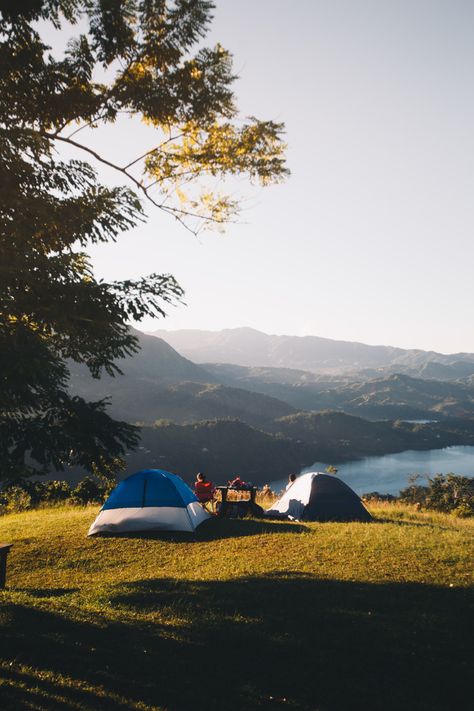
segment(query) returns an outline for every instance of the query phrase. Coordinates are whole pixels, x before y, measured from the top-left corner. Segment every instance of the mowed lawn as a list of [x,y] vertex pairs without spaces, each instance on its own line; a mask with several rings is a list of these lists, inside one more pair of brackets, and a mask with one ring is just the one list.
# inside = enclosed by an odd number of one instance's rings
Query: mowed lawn
[[468,707],[472,701],[473,540],[474,522],[443,515],[431,515],[394,505],[371,510],[379,520],[370,524],[277,523],[254,520],[212,520],[202,526],[196,538],[160,535],[86,539],[86,532],[98,509],[94,508],[52,508],[0,517],[0,542],[14,542],[8,565],[8,589],[0,593],[0,709],[275,709],[327,711],[424,709],[434,711]]

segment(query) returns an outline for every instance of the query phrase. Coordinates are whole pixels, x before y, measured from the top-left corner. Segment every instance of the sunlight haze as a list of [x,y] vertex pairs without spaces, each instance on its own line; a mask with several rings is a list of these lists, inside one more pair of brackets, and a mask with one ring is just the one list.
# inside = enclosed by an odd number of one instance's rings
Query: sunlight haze
[[[155,271],[173,273],[186,291],[186,305],[171,309],[166,321],[140,323],[141,330],[194,328],[216,330],[244,325],[275,334],[312,335],[444,352],[474,351],[471,311],[473,300],[473,150],[474,98],[472,87],[474,56],[473,29],[474,5],[464,0],[359,0],[290,1],[286,0],[218,0],[212,30],[205,43],[220,43],[234,54],[234,67],[240,78],[235,86],[242,114],[286,122],[290,179],[280,186],[262,189],[239,180],[234,187],[244,198],[240,224],[228,226],[225,235],[206,232],[197,239],[147,204],[148,222],[122,237],[117,245],[92,249],[96,273],[107,280],[134,277]],[[106,131],[111,152],[134,156],[153,142],[148,128],[126,121]],[[120,184],[120,177],[109,173],[106,178]]]

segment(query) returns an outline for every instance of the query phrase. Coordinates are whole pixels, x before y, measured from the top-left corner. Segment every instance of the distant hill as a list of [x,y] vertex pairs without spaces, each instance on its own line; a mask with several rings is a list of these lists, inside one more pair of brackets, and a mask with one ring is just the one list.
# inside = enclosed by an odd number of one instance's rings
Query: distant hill
[[452,420],[445,423],[424,425],[399,422],[373,422],[336,412],[298,413],[267,423],[266,432],[236,420],[215,420],[185,425],[162,423],[142,429],[142,441],[139,450],[127,456],[128,473],[147,467],[163,468],[181,474],[188,481],[192,481],[197,471],[203,471],[216,481],[223,482],[238,473],[257,484],[286,478],[291,471],[297,472],[317,461],[335,463],[363,456],[378,455],[410,449],[430,449],[453,445],[474,443],[474,420]]
[[85,367],[71,364],[71,390],[84,398],[94,400],[111,397],[110,413],[119,419],[150,424],[159,419],[167,419],[182,424],[212,418],[239,418],[252,425],[259,425],[268,420],[295,412],[295,408],[270,396],[237,388],[230,388],[218,383],[213,375],[181,356],[163,340],[134,331],[140,341],[141,351],[132,358],[117,362],[123,372],[122,376],[111,377],[106,375],[99,379],[93,379]]
[[414,378],[400,374],[384,378],[341,386],[318,394],[318,405],[323,408],[336,408],[350,414],[354,414],[371,419],[436,419],[442,417],[474,417],[474,389],[460,383]]
[[411,377],[403,374],[396,374],[381,378],[368,378],[358,382],[344,376],[326,376],[275,368],[250,368],[224,364],[206,364],[205,369],[225,384],[244,388],[275,397],[290,404],[297,409],[310,410],[338,409],[347,413],[371,419],[436,419],[444,417],[474,417],[474,378],[468,378],[462,381],[444,381]]
[[215,420],[181,426],[165,422],[155,427],[147,427],[142,430],[142,448],[126,457],[130,472],[148,466],[163,468],[179,473],[189,482],[193,481],[197,471],[204,471],[208,476],[221,483],[239,473],[248,481],[260,484],[287,476],[289,471],[296,470],[315,460],[316,450],[314,446],[262,431],[237,420]]
[[[124,375],[113,378],[106,375],[98,380],[92,378],[85,367],[71,364],[71,390],[89,400],[111,397],[111,414],[121,419],[149,424],[162,418],[182,424],[213,418],[237,418],[251,425],[260,426],[270,420],[304,410],[318,411],[332,409],[371,419],[438,419],[448,417],[474,417],[474,388],[471,375],[464,378],[462,382],[415,378],[402,374],[353,381],[354,374],[316,374],[308,371],[267,366],[253,367],[228,364],[211,364],[197,365],[181,355],[162,339],[135,331],[141,345],[141,351],[132,358],[118,361]],[[431,362],[426,367],[445,367]]]
[[[250,328],[238,328],[219,331],[181,330],[176,331],[156,330],[152,335],[162,338],[186,357],[197,363],[227,363],[250,367],[278,367],[322,373],[338,373],[368,369],[389,369],[416,375],[430,362],[446,366],[445,375],[449,374],[449,380],[453,377],[465,377],[474,373],[474,354],[463,353],[450,355],[416,349],[407,350],[390,346],[372,346],[361,343],[335,340],[313,336],[302,337],[269,335]],[[373,372],[372,377],[378,373]]]
[[411,449],[431,449],[458,444],[471,443],[474,439],[474,421],[454,418],[445,422],[421,424],[402,421],[369,421],[340,412],[329,411],[316,413],[298,413],[274,421],[271,431],[285,437],[317,447],[323,460],[330,461],[349,459],[367,456],[374,456]]

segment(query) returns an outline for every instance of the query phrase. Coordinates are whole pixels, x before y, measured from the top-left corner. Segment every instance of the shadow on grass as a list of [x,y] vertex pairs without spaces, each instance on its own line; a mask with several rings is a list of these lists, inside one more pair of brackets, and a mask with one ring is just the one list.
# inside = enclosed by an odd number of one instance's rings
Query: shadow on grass
[[282,523],[276,523],[268,520],[252,519],[235,519],[214,517],[201,523],[194,533],[162,531],[130,532],[114,534],[103,534],[103,537],[112,538],[159,540],[170,542],[210,541],[227,538],[235,538],[272,533],[303,533],[311,529],[301,524],[288,522]]
[[[0,647],[7,684],[1,688],[3,709],[36,708],[50,709],[74,707],[84,709],[134,708],[138,702],[172,711],[192,709],[289,709],[300,711],[347,711],[362,708],[366,711],[424,710],[435,711],[465,707],[470,693],[469,668],[472,595],[468,589],[449,589],[417,584],[372,584],[322,580],[284,572],[270,576],[206,581],[148,580],[112,588],[108,593],[114,620],[104,615],[85,623],[81,608],[66,607],[60,613],[18,604],[3,605],[0,629]],[[60,689],[34,670],[48,670],[60,678],[74,681]]]
[[196,533],[196,539],[200,541],[206,541],[217,540],[223,538],[235,538],[256,535],[286,533],[292,533],[296,534],[306,532],[310,530],[307,526],[298,523],[284,522],[277,523],[270,520],[246,518],[241,519],[221,518],[216,517],[206,521],[197,528]]
[[19,592],[23,592],[33,597],[40,598],[57,598],[69,595],[74,593],[79,590],[76,588],[16,588]]
[[405,519],[387,518],[382,517],[378,518],[374,518],[374,523],[392,524],[400,526],[427,528],[438,529],[436,530],[445,531],[454,530],[456,526],[447,526],[431,521],[425,521]]

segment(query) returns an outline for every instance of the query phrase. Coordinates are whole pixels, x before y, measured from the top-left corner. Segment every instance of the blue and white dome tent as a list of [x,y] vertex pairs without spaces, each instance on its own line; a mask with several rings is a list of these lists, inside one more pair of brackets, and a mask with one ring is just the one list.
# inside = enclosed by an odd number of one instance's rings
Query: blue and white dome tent
[[88,532],[89,536],[102,533],[119,533],[157,530],[193,532],[199,524],[211,516],[198,501],[190,487],[178,476],[163,470],[150,469],[140,471],[121,481],[111,493]]

